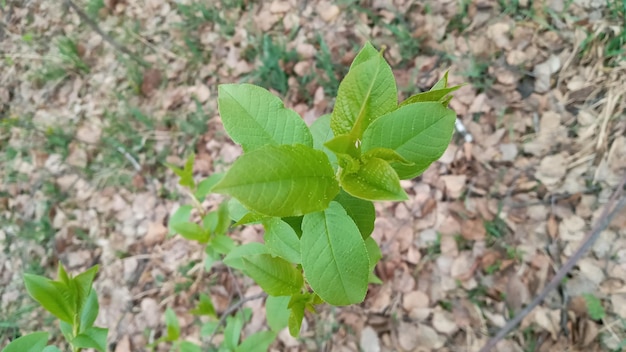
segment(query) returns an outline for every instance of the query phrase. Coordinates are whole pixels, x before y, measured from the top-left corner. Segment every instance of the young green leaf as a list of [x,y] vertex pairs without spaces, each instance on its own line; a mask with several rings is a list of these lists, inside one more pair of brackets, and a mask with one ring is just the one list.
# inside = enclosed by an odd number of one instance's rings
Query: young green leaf
[[233,227],[243,225],[250,224],[254,224],[261,223],[264,219],[268,218],[268,216],[253,212],[247,209],[240,201],[235,198],[231,198],[228,202],[228,207],[229,217],[236,222],[232,225]]
[[89,294],[84,305],[82,307],[80,314],[80,326],[81,332],[88,328],[92,327],[97,317],[99,309],[99,305],[96,292],[92,289]]
[[588,293],[583,295],[583,297],[586,303],[588,313],[590,318],[597,321],[603,319],[606,314],[602,304],[601,300],[592,294]]
[[228,236],[221,234],[215,236],[211,238],[209,245],[218,253],[223,254],[227,254],[231,252],[236,246],[234,240]]
[[313,139],[313,147],[318,150],[321,150],[325,152],[332,166],[336,171],[337,165],[337,158],[334,153],[324,146],[325,143],[330,140],[334,138],[333,132],[330,126],[331,114],[325,114],[318,118],[311,124],[310,129]]
[[378,158],[383,160],[387,162],[395,162],[409,166],[413,166],[413,163],[405,159],[392,149],[386,148],[374,148],[365,153],[362,158],[366,160],[370,158]]
[[183,205],[178,208],[170,218],[168,223],[169,233],[171,235],[178,233],[174,228],[175,225],[188,222],[190,217],[193,206],[189,205]]
[[295,111],[285,108],[283,103],[279,98],[263,88],[249,84],[223,84],[218,87],[218,107],[225,128],[232,139],[243,147],[244,151],[248,152],[268,144],[281,145],[301,144],[312,147],[313,143],[311,133],[302,119]]
[[373,231],[376,214],[373,202],[354,197],[342,190],[338,194],[333,201],[337,201],[346,211],[358,227],[363,239],[367,239]]
[[244,267],[244,272],[252,278],[266,292],[270,295],[279,296],[291,295],[300,291],[303,285],[303,280],[302,273],[291,264],[282,258],[274,257],[268,254],[261,254],[243,257]]
[[290,296],[268,296],[265,303],[266,313],[266,317],[268,325],[273,332],[278,332],[288,325],[288,323],[290,312],[288,305],[290,300]]
[[223,263],[232,268],[244,271],[243,257],[259,254],[268,254],[269,252],[266,246],[258,242],[249,242],[251,243],[244,244],[234,248],[229,254],[224,257]]
[[[458,85],[456,86],[424,92],[422,92],[414,95],[408,98],[399,105],[402,106],[419,102],[439,102],[446,96],[450,93],[459,89],[462,86]],[[444,105],[447,106],[447,104]]]
[[380,248],[377,243],[373,238],[370,237],[365,240],[365,244],[367,249],[369,261],[369,269],[370,271],[374,269],[379,260],[382,258],[382,254]]
[[207,295],[203,293],[200,294],[199,302],[196,308],[189,312],[195,315],[206,315],[215,317],[216,315],[215,309],[211,300],[210,296]]
[[290,305],[290,313],[288,321],[288,326],[290,335],[294,337],[298,337],[301,329],[302,322],[304,318],[305,302],[298,302]]
[[378,117],[394,110],[397,106],[397,89],[392,70],[381,54],[375,56],[371,55],[371,48],[367,44],[361,51],[366,53],[357,55],[357,64],[352,66],[348,73],[339,85],[337,96],[331,119],[331,126],[335,136],[350,134],[355,141],[361,137],[364,130]]
[[66,341],[72,341],[74,338],[73,325],[69,323],[62,321],[59,322],[59,327]]
[[71,342],[74,347],[85,348],[92,348],[98,351],[103,352],[107,352],[107,346],[106,342],[108,331],[108,329],[96,327],[90,327],[75,337]]
[[210,234],[197,224],[190,222],[183,222],[181,223],[177,223],[172,226],[173,229],[183,237],[187,239],[197,241],[201,243],[207,243]]
[[215,173],[198,183],[197,188],[193,196],[200,202],[204,201],[205,197],[209,194],[211,189],[224,175],[223,173]]
[[217,211],[218,216],[218,220],[215,228],[214,233],[219,235],[223,235],[227,233],[231,223],[229,212],[228,205],[227,203],[221,203]]
[[278,256],[290,262],[299,264],[301,260],[300,249],[300,240],[293,228],[290,225],[279,218],[270,218],[263,223],[265,228],[264,241],[271,254]]
[[49,345],[45,347],[41,352],[62,352],[58,347],[51,345]]
[[369,41],[364,44],[363,48],[362,48],[354,59],[350,67],[350,70],[362,63],[367,61],[380,55],[380,52],[374,48],[374,47]]
[[71,277],[66,271],[62,263],[59,263],[58,270],[58,280],[66,285],[69,285],[71,281]]
[[341,185],[345,191],[355,197],[368,200],[406,200],[408,197],[400,184],[398,176],[392,167],[386,161],[376,158],[370,158],[365,160],[357,173],[342,173],[341,178]]
[[369,283],[382,284],[382,281],[377,277],[373,271],[378,261],[382,258],[382,254],[380,249],[378,245],[374,239],[370,237],[370,238],[366,239],[365,242],[367,248],[370,266],[369,267],[369,276],[368,281]]
[[444,107],[439,102],[424,102],[406,105],[376,120],[364,133],[362,143],[362,152],[367,152],[376,148],[388,148],[393,150],[405,159],[415,164],[413,166],[405,165],[395,162],[390,165],[398,172],[399,179],[410,179],[422,173],[430,164],[438,159],[445,151],[452,137],[456,116],[453,111]]
[[180,177],[179,184],[190,189],[195,188],[195,182],[193,178],[193,167],[195,156],[192,152],[187,159],[185,165],[183,169],[181,169],[170,163],[165,163],[165,165],[173,171],[176,175]]
[[36,332],[25,335],[14,340],[1,350],[3,352],[42,352],[44,349],[49,338],[49,334],[46,332]]
[[368,267],[368,254],[362,237],[356,225],[339,203],[332,201],[326,210],[305,215],[302,224],[303,233],[301,239],[302,266],[308,281],[315,293],[325,301],[334,305],[347,305],[360,302],[364,299],[367,289]]
[[220,325],[217,320],[211,320],[213,321],[209,321],[206,323],[202,324],[200,331],[201,336],[209,336],[214,333],[219,326]]
[[74,314],[72,295],[69,288],[63,282],[56,282],[44,277],[30,274],[24,274],[24,280],[26,288],[30,296],[34,299],[43,307],[59,319],[65,322],[72,323]]
[[333,170],[326,156],[323,152],[301,145],[290,146],[286,145],[277,146],[267,145],[243,155],[235,162],[225,176],[214,188],[213,192],[229,194],[236,198],[247,208],[258,213],[277,217],[296,216],[324,209],[337,193],[339,189]]
[[439,79],[436,83],[430,90],[431,91],[439,90],[448,88],[448,77],[449,71],[446,71],[440,80]]
[[224,331],[224,335],[223,346],[227,348],[230,352],[236,349],[241,335],[241,331],[243,327],[244,321],[242,314],[238,314],[236,315],[227,317],[226,321],[226,325]]
[[180,336],[180,327],[178,319],[175,312],[171,308],[167,307],[165,314],[165,318],[166,326],[167,330],[166,341],[177,341]]
[[235,350],[235,352],[263,352],[268,351],[269,346],[271,345],[276,338],[276,333],[271,331],[261,331],[251,335],[244,340]]
[[202,348],[199,346],[191,342],[187,341],[182,341],[179,345],[179,352],[202,352]]
[[98,266],[96,265],[81,273],[74,278],[70,281],[70,286],[72,289],[74,296],[75,312],[82,314],[83,308],[92,290],[93,281],[98,270]]
[[333,138],[323,145],[335,154],[346,154],[358,159],[360,155],[360,153],[356,146],[356,141],[349,135],[340,135]]
[[291,310],[288,321],[288,325],[291,336],[298,337],[304,317],[304,311],[307,310],[314,312],[313,305],[323,303],[319,296],[314,293],[307,292],[303,294],[298,293],[291,296],[287,308]]

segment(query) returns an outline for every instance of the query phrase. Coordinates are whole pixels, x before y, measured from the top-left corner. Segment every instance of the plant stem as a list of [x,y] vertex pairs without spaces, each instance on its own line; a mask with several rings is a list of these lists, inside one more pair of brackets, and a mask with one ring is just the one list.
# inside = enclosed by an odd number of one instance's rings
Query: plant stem
[[66,0],[66,2],[70,8],[71,8],[77,13],[81,20],[89,26],[107,42],[111,45],[117,50],[127,55],[132,59],[142,66],[148,68],[151,66],[141,58],[136,55],[127,48],[117,42],[111,37],[104,32],[82,9],[71,0]]
[[227,317],[238,309],[244,304],[249,301],[255,300],[257,299],[266,297],[268,295],[265,293],[258,294],[243,298],[241,300],[227,308],[223,313],[215,329],[209,338],[207,343],[210,345],[213,339],[218,332],[220,327],[225,323]]

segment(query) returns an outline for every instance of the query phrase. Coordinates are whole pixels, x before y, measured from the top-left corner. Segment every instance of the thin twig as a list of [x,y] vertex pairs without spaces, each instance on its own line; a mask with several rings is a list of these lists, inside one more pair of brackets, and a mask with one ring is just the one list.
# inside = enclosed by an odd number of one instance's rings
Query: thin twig
[[227,317],[237,310],[244,304],[249,301],[255,300],[261,298],[267,297],[267,294],[263,292],[258,294],[243,298],[241,300],[227,308],[223,313],[217,324],[214,331],[208,339],[207,343],[210,345],[213,339],[217,334],[221,326],[225,324]]
[[144,67],[150,67],[150,65],[138,56],[129,50],[129,49],[115,41],[114,39],[103,31],[94,20],[93,20],[78,6],[71,0],[66,0],[66,3],[76,12],[83,22],[84,22],[90,27],[98,34],[107,42],[114,47],[118,51],[127,55],[138,63]]
[[[480,352],[488,352],[514,328],[537,306],[545,299],[550,292],[558,286],[569,272],[589,249],[590,249],[601,233],[610,223],[615,216],[626,206],[626,197],[622,196],[624,186],[626,183],[626,174],[605,206],[603,211],[599,219],[596,224],[586,236],[583,242],[578,249],[566,262],[558,271],[549,283],[544,288],[540,294],[526,307],[521,311],[511,320],[506,323],[498,332],[494,337],[490,339]],[[614,203],[621,197],[620,201],[613,207]],[[611,207],[614,210],[610,211]]]

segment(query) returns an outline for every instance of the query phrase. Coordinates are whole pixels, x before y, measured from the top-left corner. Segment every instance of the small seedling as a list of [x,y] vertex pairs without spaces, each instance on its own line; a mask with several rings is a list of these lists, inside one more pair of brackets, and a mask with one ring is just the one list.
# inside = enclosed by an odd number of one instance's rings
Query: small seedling
[[[370,236],[374,228],[375,213],[373,201],[400,201],[408,198],[399,181],[417,177],[444,153],[452,137],[456,115],[448,106],[452,92],[460,86],[449,87],[446,75],[429,91],[414,95],[399,104],[395,80],[391,68],[379,51],[368,42],[355,58],[339,87],[333,113],[319,118],[309,128],[296,112],[285,107],[279,98],[263,88],[248,84],[226,84],[219,86],[218,97],[219,110],[225,130],[244,152],[224,174],[215,174],[199,182],[192,177],[194,157],[190,156],[182,169],[170,165],[193,200],[193,205],[181,206],[172,216],[169,223],[170,232],[206,245],[205,268],[209,269],[218,260],[252,278],[269,296],[266,303],[268,324],[275,333],[286,326],[294,337],[299,335],[305,311],[315,312],[315,306],[325,302],[339,307],[364,301],[369,283],[377,282],[373,270],[381,255],[378,245]],[[238,246],[226,235],[232,220],[237,225],[260,223],[265,228],[264,243],[250,243]],[[231,197],[216,209],[207,212],[200,204],[210,192]],[[194,206],[200,215],[199,223],[188,221]],[[238,343],[239,335],[234,333],[229,351]]]
[[[108,329],[93,326],[99,312],[99,306],[96,293],[92,288],[92,284],[98,269],[97,265],[74,277],[66,272],[64,267],[60,263],[58,271],[58,280],[51,280],[45,277],[31,274],[24,274],[25,286],[30,296],[49,312],[59,320],[60,329],[64,337],[71,347],[73,352],[78,352],[84,349],[94,349],[100,352],[105,352],[107,347],[106,341]],[[49,332],[35,332],[16,339],[4,348],[1,352],[61,352],[57,346],[47,345],[49,338]]]

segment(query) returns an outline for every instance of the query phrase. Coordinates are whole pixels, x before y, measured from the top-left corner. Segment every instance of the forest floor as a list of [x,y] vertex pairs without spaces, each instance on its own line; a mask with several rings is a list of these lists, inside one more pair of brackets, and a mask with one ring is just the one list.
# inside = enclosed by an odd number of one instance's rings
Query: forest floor
[[[13,338],[41,328],[58,333],[52,319],[26,295],[21,274],[28,272],[54,277],[59,260],[73,273],[100,264],[95,286],[100,298],[99,326],[108,327],[111,352],[142,351],[164,333],[164,309],[174,309],[186,340],[201,341],[201,330],[190,312],[200,292],[209,294],[219,314],[237,299],[261,292],[251,280],[219,264],[206,273],[200,246],[168,232],[168,216],[189,200],[164,162],[181,165],[190,153],[196,154],[195,175],[200,179],[231,164],[242,152],[225,134],[217,112],[217,84],[248,81],[271,89],[309,123],[332,110],[334,95],[356,52],[367,40],[382,48],[396,75],[400,99],[429,88],[449,69],[450,84],[469,83],[456,92],[450,105],[462,123],[446,153],[420,177],[402,184],[411,198],[403,203],[377,203],[378,218],[373,236],[381,246],[384,257],[375,270],[384,283],[371,286],[364,304],[340,308],[321,306],[317,313],[308,315],[299,340],[282,331],[272,346],[272,351],[476,351],[540,291],[578,247],[626,171],[626,0],[584,0],[302,1],[96,0],[76,1],[105,34],[134,55],[130,56],[109,43],[62,1],[0,1],[0,348]],[[612,221],[562,284],[498,345],[497,351],[620,351],[626,348],[626,214],[625,210]],[[246,302],[252,313],[243,336],[265,329],[263,299]],[[259,227],[233,229],[232,236],[238,243],[263,240]]]

